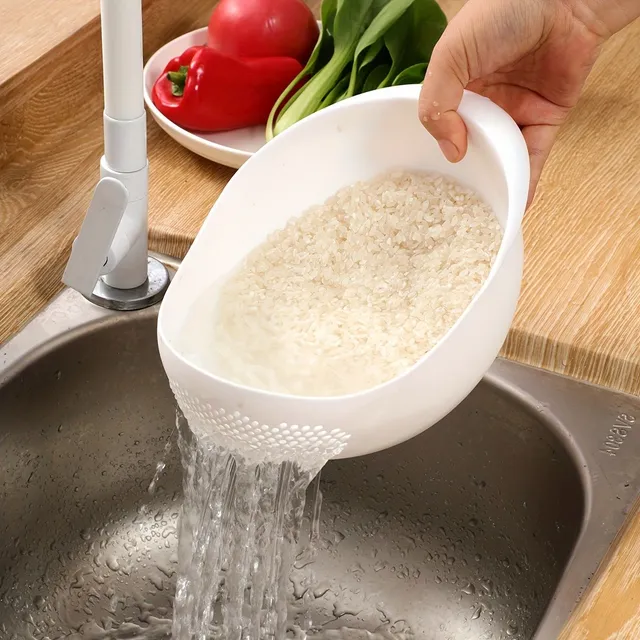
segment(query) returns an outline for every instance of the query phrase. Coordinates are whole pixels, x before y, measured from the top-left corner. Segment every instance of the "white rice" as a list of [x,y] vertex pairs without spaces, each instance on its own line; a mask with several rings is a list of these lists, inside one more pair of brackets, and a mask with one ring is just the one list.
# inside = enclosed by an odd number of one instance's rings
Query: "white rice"
[[323,204],[294,219],[254,250],[219,289],[214,315],[214,344],[217,374],[235,382],[275,392],[312,396],[333,396],[356,392],[383,383],[411,367],[442,338],[464,311],[488,275],[500,245],[502,230],[490,207],[475,194],[442,176],[397,172],[345,188]]

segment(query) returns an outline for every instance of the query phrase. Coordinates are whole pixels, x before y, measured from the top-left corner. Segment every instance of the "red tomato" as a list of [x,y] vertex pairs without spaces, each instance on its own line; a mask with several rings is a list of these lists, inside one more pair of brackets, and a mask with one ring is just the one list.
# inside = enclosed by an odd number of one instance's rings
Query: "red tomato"
[[208,27],[208,45],[223,53],[236,57],[258,58],[267,57],[292,57],[305,65],[319,37],[318,25],[310,9],[302,0],[220,0],[213,10]]

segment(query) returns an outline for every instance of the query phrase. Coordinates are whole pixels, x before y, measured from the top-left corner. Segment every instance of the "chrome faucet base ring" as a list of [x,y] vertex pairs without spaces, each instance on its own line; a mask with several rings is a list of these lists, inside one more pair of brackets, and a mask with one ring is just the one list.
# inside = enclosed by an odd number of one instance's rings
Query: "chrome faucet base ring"
[[91,295],[85,296],[87,300],[103,308],[120,311],[134,311],[149,307],[161,301],[170,283],[170,277],[167,269],[157,258],[147,257],[147,279],[141,286],[130,289],[123,289],[111,287],[104,282],[103,278],[99,279]]

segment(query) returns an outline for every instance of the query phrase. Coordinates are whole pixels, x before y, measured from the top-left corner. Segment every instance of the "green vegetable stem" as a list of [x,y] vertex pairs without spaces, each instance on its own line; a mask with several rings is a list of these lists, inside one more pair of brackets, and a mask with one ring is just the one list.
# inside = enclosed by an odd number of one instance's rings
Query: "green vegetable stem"
[[171,89],[172,95],[179,97],[183,95],[187,76],[188,74],[188,66],[180,66],[179,70],[174,72],[168,72],[167,76],[171,84]]

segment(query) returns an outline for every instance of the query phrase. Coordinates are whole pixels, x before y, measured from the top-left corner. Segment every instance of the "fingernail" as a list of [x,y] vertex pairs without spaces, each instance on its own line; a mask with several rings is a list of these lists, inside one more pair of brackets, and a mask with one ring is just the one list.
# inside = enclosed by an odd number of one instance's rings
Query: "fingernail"
[[437,140],[441,150],[449,162],[458,162],[460,155],[459,151],[455,145],[451,141],[446,139]]

